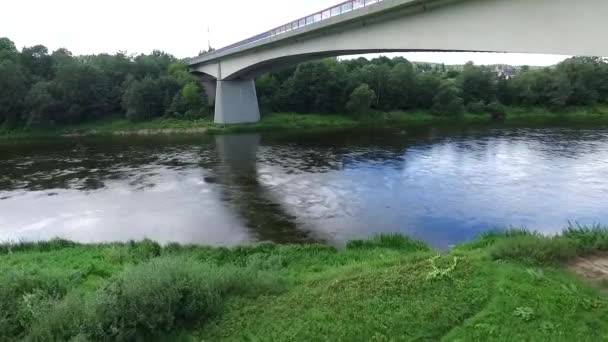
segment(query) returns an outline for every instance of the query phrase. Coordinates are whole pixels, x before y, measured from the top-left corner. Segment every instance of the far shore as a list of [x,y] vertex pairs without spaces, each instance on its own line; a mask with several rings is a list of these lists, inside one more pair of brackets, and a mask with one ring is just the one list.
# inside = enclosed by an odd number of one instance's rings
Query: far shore
[[220,125],[213,123],[211,118],[193,120],[162,117],[147,121],[133,122],[125,119],[123,115],[117,114],[108,118],[77,125],[67,125],[39,128],[8,129],[0,127],[0,140],[8,141],[24,139],[52,137],[115,136],[140,136],[194,134],[216,134],[265,131],[322,129],[375,128],[401,128],[440,125],[504,125],[583,124],[608,124],[608,106],[573,108],[556,111],[552,111],[545,108],[535,107],[530,108],[514,107],[507,108],[505,120],[494,120],[489,113],[466,113],[458,117],[436,116],[429,112],[414,111],[410,112],[376,112],[364,114],[316,114],[272,113],[263,115],[261,122],[250,124]]

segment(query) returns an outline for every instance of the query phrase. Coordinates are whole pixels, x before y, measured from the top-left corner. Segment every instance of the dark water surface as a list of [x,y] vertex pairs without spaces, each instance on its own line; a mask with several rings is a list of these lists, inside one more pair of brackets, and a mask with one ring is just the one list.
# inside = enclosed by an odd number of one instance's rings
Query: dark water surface
[[571,221],[583,224],[608,223],[608,128],[487,128],[465,129],[428,128],[418,131],[359,131],[287,134],[252,134],[205,137],[87,138],[0,145],[0,240],[36,240],[60,237],[83,242],[121,241],[148,238],[163,242],[199,243],[227,245],[258,240],[285,242],[319,241],[340,244],[347,240],[383,232],[400,232],[424,239],[438,247],[444,247],[473,237],[486,230],[515,226],[523,226],[549,233],[559,231]]

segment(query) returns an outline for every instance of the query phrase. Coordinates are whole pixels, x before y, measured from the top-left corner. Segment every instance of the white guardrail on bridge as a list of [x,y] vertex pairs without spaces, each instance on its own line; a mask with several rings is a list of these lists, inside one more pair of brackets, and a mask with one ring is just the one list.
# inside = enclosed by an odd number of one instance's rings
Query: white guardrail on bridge
[[383,0],[350,0],[333,6],[324,10],[312,14],[276,28],[252,37],[227,46],[217,50],[212,51],[208,54],[216,54],[249,44],[273,37],[325,20],[334,17],[368,6],[381,2]]

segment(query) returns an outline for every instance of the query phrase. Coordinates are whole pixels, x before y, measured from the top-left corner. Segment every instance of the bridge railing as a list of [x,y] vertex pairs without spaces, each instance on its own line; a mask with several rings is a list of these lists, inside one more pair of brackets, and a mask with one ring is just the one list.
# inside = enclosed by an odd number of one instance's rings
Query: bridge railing
[[318,22],[360,9],[383,1],[384,0],[349,0],[312,14],[273,29],[249,38],[227,46],[210,53],[218,53],[227,51],[239,47],[273,37],[314,24]]

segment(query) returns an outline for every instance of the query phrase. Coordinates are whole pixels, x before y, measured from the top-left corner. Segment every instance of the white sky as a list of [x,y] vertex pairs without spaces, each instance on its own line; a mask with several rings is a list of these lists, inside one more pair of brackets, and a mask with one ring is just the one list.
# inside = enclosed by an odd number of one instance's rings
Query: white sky
[[[207,40],[210,38],[212,46],[218,48],[265,31],[293,20],[339,3],[340,0],[109,0],[102,1],[81,0],[1,0],[0,37],[6,36],[14,41],[18,48],[40,44],[47,46],[51,51],[61,47],[66,47],[75,54],[87,54],[123,51],[131,53],[147,53],[155,49],[162,50],[181,58],[195,56],[198,51],[207,47]],[[462,64],[470,60],[478,64],[551,65],[563,60],[567,56],[519,54],[459,53],[407,53],[402,55],[410,60],[451,64]],[[210,37],[207,33],[209,27]]]

